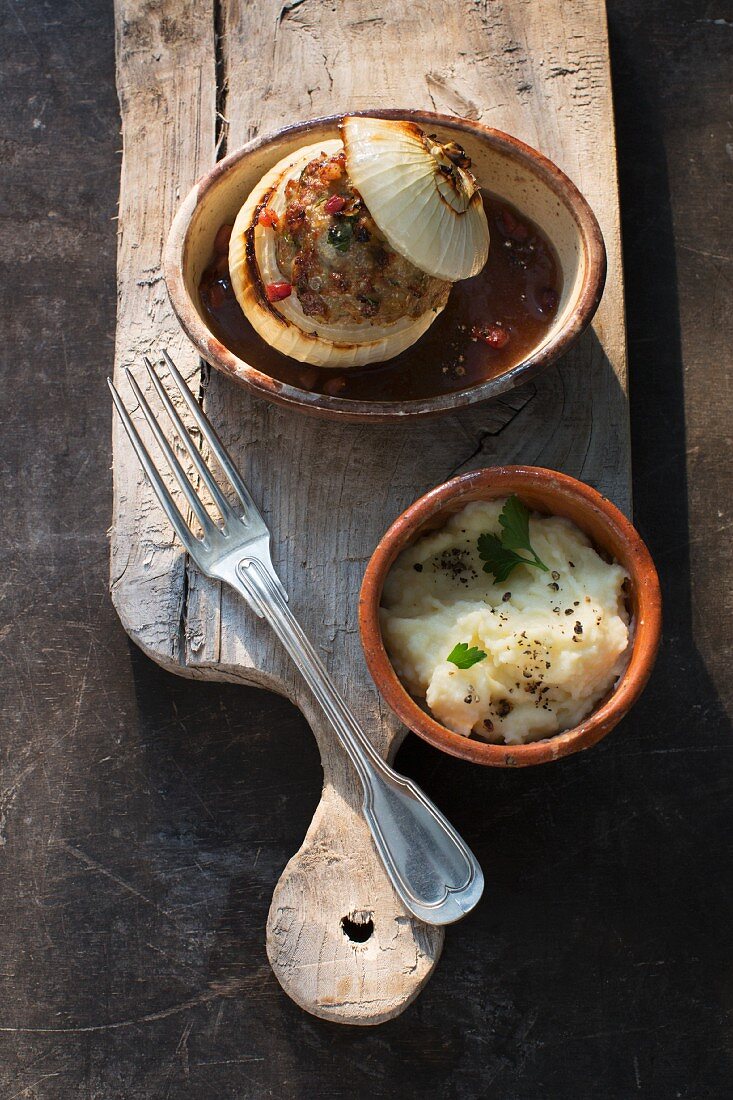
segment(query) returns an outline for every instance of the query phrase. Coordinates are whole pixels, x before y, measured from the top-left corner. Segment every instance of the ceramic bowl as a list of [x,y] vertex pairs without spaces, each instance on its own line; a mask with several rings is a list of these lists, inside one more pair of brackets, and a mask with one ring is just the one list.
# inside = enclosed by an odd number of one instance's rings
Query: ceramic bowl
[[445,141],[455,140],[467,150],[480,183],[517,207],[543,229],[556,250],[562,272],[563,288],[555,318],[542,343],[525,359],[502,374],[459,392],[406,401],[356,401],[314,393],[282,382],[259,371],[224,347],[208,327],[198,293],[199,280],[212,258],[215,233],[224,224],[231,224],[248,194],[264,173],[284,156],[303,145],[338,136],[338,115],[302,123],[256,139],[225,158],[197,183],[182,204],[173,223],[165,249],[164,274],[172,305],[186,333],[208,362],[260,396],[303,412],[332,419],[378,422],[443,413],[490,399],[523,383],[562,355],[590,322],[602,294],[606,268],[605,248],[599,226],[588,204],[570,180],[548,158],[509,135],[465,119],[412,110],[378,110],[361,113],[379,117],[409,119]]
[[[463,475],[435,488],[415,502],[389,528],[368,563],[361,590],[359,610],[360,631],[367,664],[376,685],[390,707],[409,728],[438,749],[474,763],[497,766],[522,766],[555,760],[593,745],[611,731],[636,701],[650,676],[659,643],[661,627],[661,598],[657,574],[649,552],[632,524],[612,503],[589,486],[567,475],[538,467],[510,466],[480,470]],[[440,724],[410,695],[397,676],[384,647],[379,620],[380,600],[385,579],[398,554],[426,533],[442,527],[449,516],[473,501],[491,500],[516,494],[530,510],[567,517],[586,533],[599,551],[604,552],[624,567],[630,579],[628,598],[631,620],[631,655],[626,669],[613,688],[580,725],[549,738],[524,745],[491,744],[461,736]]]

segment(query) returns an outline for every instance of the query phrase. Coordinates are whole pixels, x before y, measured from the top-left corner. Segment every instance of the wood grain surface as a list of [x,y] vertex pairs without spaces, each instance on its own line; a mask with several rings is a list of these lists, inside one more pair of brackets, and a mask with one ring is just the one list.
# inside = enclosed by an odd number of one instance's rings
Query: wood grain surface
[[730,378],[733,310],[729,93],[733,38],[724,2],[608,0],[623,217],[636,522],[654,554],[665,590],[665,639],[653,678],[639,705],[602,746],[549,768],[502,772],[469,767],[408,736],[396,762],[436,800],[468,839],[490,876],[487,903],[449,932],[439,967],[406,1012],[377,1028],[340,1028],[303,1012],[283,994],[266,960],[262,934],[274,884],[314,815],[322,779],[317,749],[297,708],[269,692],[172,676],[129,643],[108,597],[108,526],[111,507],[110,403],[105,381],[115,332],[115,239],[121,144],[114,76],[114,24],[109,0],[14,0],[0,6],[0,193],[0,317],[3,329],[0,459],[4,521],[0,530],[0,1095],[5,1100],[260,1100],[267,1097],[386,1100],[390,1097],[529,1100],[593,1096],[608,1100],[724,1097],[731,1084],[733,865],[726,856],[733,830],[730,648],[733,641],[731,507]]
[[[605,294],[593,327],[560,363],[530,386],[492,404],[431,423],[380,427],[318,423],[257,400],[207,369],[200,384],[206,408],[243,472],[274,534],[274,560],[296,611],[363,726],[384,755],[395,754],[405,730],[381,702],[365,668],[356,625],[357,594],[365,563],[388,523],[417,496],[458,471],[515,460],[562,469],[593,484],[628,511],[630,475],[623,302],[614,136],[605,13],[596,0],[445,5],[425,0],[381,13],[364,0],[350,0],[337,10],[320,0],[281,5],[224,0],[219,6],[117,0],[118,70],[124,141],[118,268],[119,296],[115,373],[168,345],[194,380],[197,362],[184,344],[160,283],[160,250],[177,200],[214,157],[283,124],[332,112],[404,105],[461,114],[509,131],[552,157],[585,193],[601,222],[610,261]],[[283,693],[304,712],[319,745],[324,771],[323,798],[303,845],[277,885],[268,922],[268,956],[283,987],[298,1003],[320,1016],[356,1023],[378,1023],[406,1007],[429,976],[441,950],[443,931],[419,926],[395,899],[360,815],[360,784],[293,666],[265,623],[254,618],[238,596],[198,575],[177,545],[117,426],[111,584],[115,605],[130,636],[165,667],[185,674],[259,684]],[[367,913],[375,929],[366,944],[354,943],[344,931],[343,918],[354,912]]]

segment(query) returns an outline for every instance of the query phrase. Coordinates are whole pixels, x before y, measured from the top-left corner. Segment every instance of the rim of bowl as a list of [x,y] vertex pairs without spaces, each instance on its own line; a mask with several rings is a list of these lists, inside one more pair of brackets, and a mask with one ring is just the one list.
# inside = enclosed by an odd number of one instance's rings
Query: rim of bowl
[[381,423],[409,418],[441,415],[491,399],[530,380],[566,352],[592,320],[603,293],[607,263],[605,246],[600,227],[591,207],[576,186],[551,160],[530,146],[504,132],[461,117],[411,109],[376,109],[350,112],[358,116],[403,119],[473,135],[497,146],[508,157],[529,166],[565,205],[576,223],[586,261],[584,278],[574,308],[564,324],[550,340],[504,374],[457,392],[426,398],[390,402],[350,400],[314,393],[277,380],[240,359],[218,340],[203,321],[186,288],[183,273],[185,267],[189,227],[196,208],[227,171],[254,152],[283,137],[306,135],[317,126],[336,125],[343,114],[323,116],[283,128],[255,139],[226,156],[196,182],[180,206],[169,231],[163,258],[163,273],[170,301],[182,327],[205,360],[261,397],[311,415],[347,421]]
[[[366,662],[375,684],[387,703],[407,727],[437,748],[459,758],[484,765],[510,767],[550,762],[591,746],[609,733],[638,699],[652,671],[661,636],[661,596],[657,572],[648,549],[632,524],[610,501],[588,485],[568,475],[540,467],[514,466],[488,468],[464,474],[434,488],[407,508],[388,529],[369,560],[362,584],[359,602],[359,626]],[[481,490],[491,491],[490,500],[516,491],[520,496],[524,487],[544,496],[550,513],[564,501],[572,500],[624,548],[624,565],[630,576],[634,606],[631,658],[614,688],[579,725],[546,739],[519,745],[491,744],[463,737],[442,725],[417,703],[399,679],[384,647],[379,619],[379,611],[384,580],[399,553],[418,539],[432,519],[438,518],[448,504],[458,504]],[[602,549],[607,549],[597,537],[592,541]]]

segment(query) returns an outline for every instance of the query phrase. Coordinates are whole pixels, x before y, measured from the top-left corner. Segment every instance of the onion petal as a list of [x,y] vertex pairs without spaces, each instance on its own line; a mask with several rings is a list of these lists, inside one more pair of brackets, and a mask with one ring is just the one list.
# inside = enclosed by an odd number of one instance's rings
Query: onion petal
[[444,146],[435,138],[430,138],[413,122],[346,116],[341,124],[349,178],[361,195],[375,222],[392,247],[418,268],[436,278],[452,282],[471,277],[482,269],[488,257],[489,230],[478,182],[468,169],[460,165],[469,158],[455,156],[454,146]]

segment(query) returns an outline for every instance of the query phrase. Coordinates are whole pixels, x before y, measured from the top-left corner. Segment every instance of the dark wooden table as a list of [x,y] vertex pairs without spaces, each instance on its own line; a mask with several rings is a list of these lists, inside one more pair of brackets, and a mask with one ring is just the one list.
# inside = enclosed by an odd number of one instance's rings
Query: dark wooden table
[[440,967],[417,1003],[396,1020],[370,1031],[334,1027],[304,1015],[281,993],[264,956],[263,931],[273,883],[301,838],[319,795],[317,752],[302,718],[284,702],[253,690],[187,682],[165,674],[130,646],[108,600],[106,528],[110,517],[110,408],[104,380],[112,359],[115,301],[115,216],[120,148],[110,0],[7,0],[2,6],[2,365],[2,645],[4,709],[0,745],[0,1099],[346,1097],[659,1097],[729,1097],[733,1070],[732,830],[731,651],[731,405],[728,393],[731,338],[731,81],[733,13],[724,0],[611,0],[609,7],[624,224],[637,522],[658,561],[665,595],[665,642],[653,680],[634,714],[599,748],[553,766],[506,773],[470,768],[408,738],[398,764],[427,788],[470,841],[488,873],[487,897],[478,911],[451,931]]

